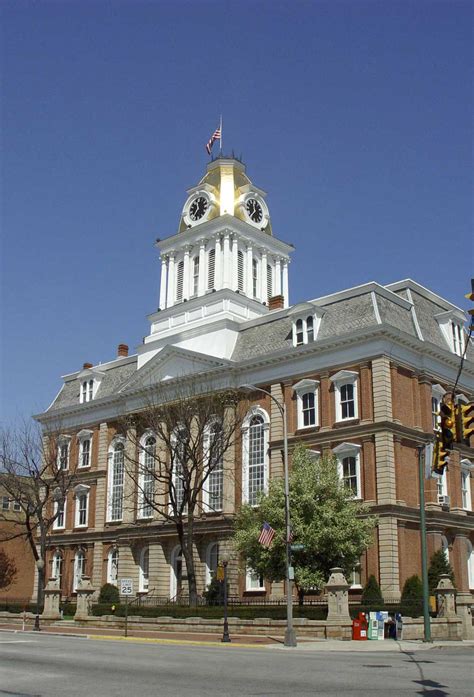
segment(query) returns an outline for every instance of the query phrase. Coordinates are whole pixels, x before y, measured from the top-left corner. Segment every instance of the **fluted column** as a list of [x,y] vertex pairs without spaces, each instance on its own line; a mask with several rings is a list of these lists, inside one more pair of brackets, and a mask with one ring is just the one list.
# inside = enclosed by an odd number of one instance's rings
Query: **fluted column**
[[261,258],[261,289],[260,294],[262,302],[268,302],[267,283],[267,251],[262,249]]
[[190,257],[190,248],[186,247],[184,251],[184,255],[183,278],[183,299],[189,299],[190,277],[190,263],[189,265]]
[[276,296],[281,295],[282,289],[282,277],[281,264],[281,260],[278,256],[275,261],[275,284],[274,293]]
[[230,236],[228,231],[224,232],[223,247],[223,280],[222,285],[225,289],[231,287],[231,267],[230,244]]
[[175,283],[175,257],[173,252],[169,257],[168,268],[167,298],[167,302],[166,306],[170,307],[174,305]]
[[253,253],[252,246],[249,244],[246,251],[247,252],[246,267],[246,293],[248,297],[253,297]]
[[286,309],[289,305],[289,298],[288,275],[288,262],[284,260],[283,267],[283,290],[284,302],[284,306]]
[[222,261],[221,240],[219,236],[215,239],[215,271],[214,288],[219,291],[222,287]]
[[206,240],[201,240],[199,246],[199,271],[198,292],[198,296],[201,296],[205,294],[205,285],[206,271],[205,267],[206,257],[205,252],[206,244]]
[[238,244],[237,237],[234,235],[232,239],[232,262],[231,283],[231,287],[234,291],[238,289]]
[[159,306],[161,310],[166,309],[166,303],[167,299],[166,295],[167,277],[167,264],[168,260],[167,256],[161,256],[161,268],[160,291]]

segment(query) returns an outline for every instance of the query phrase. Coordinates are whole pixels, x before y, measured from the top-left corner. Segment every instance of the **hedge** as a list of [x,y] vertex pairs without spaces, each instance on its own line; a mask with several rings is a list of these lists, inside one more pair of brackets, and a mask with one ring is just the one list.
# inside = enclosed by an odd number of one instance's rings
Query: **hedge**
[[[223,606],[203,606],[197,607],[175,606],[163,606],[149,607],[128,605],[128,616],[153,617],[171,617],[177,619],[183,619],[191,617],[199,617],[205,619],[223,619]],[[233,606],[228,609],[228,616],[242,619],[268,618],[286,620],[286,606],[267,606]],[[327,615],[327,608],[323,606],[294,606],[294,617],[316,620],[325,620]],[[114,614],[119,617],[125,616],[125,605],[115,605],[115,612],[112,612],[110,605],[94,605],[93,610],[93,615],[98,616]]]

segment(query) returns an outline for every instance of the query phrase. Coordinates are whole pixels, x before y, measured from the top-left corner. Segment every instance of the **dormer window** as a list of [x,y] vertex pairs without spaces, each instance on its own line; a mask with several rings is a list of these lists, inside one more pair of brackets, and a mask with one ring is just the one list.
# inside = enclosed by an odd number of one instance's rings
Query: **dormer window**
[[81,403],[87,402],[93,400],[94,386],[94,379],[89,379],[91,380],[86,380],[82,382],[81,391]]
[[81,404],[90,402],[94,399],[96,395],[103,377],[104,373],[94,368],[85,366],[83,370],[76,376],[80,384],[79,393],[79,400]]
[[293,346],[298,346],[316,341],[324,310],[311,303],[302,303],[293,307],[288,314],[293,318],[292,329]]
[[443,335],[451,351],[458,356],[462,356],[465,348],[465,339],[464,326],[465,318],[463,314],[460,310],[451,310],[435,315]]

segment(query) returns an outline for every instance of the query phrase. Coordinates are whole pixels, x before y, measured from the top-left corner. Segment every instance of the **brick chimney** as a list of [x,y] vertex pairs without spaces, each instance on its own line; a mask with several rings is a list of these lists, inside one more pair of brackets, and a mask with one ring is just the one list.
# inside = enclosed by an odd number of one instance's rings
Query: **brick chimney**
[[93,364],[88,362],[85,362],[83,365],[83,369],[89,369],[93,367]]
[[284,297],[282,294],[271,297],[268,302],[268,306],[270,311],[272,310],[283,309],[284,307]]
[[127,357],[128,355],[129,349],[128,345],[122,343],[118,345],[117,353],[117,357]]

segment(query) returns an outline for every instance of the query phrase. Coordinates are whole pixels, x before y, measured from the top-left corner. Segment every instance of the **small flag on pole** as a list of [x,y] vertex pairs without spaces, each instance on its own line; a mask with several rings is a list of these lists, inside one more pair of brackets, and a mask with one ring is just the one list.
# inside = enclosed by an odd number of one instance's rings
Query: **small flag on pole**
[[213,145],[216,140],[220,140],[221,142],[221,146],[222,146],[222,142],[221,140],[222,136],[222,126],[220,125],[214,132],[209,140],[206,145],[206,151],[210,156]]
[[269,548],[275,535],[274,529],[266,522],[264,522],[261,531],[258,541],[265,547]]

